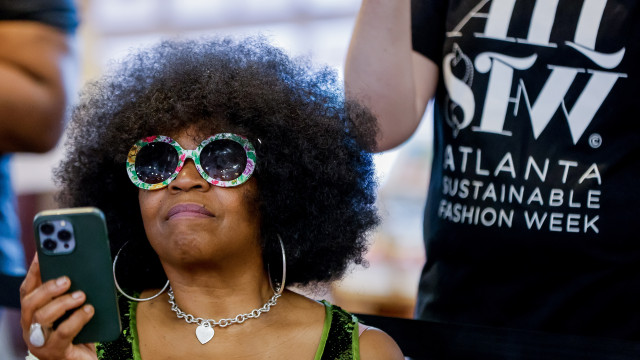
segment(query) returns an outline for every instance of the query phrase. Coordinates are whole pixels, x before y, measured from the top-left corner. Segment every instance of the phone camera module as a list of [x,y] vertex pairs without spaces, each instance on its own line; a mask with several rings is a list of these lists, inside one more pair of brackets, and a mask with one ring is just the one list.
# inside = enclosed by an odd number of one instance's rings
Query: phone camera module
[[62,230],[57,233],[58,237],[61,241],[65,241],[65,242],[70,240],[72,236],[71,232],[67,230]]
[[53,224],[49,223],[45,223],[40,226],[40,228],[41,232],[46,235],[50,235],[54,232],[55,228]]
[[49,251],[53,251],[56,249],[57,245],[57,244],[54,240],[50,239],[46,239],[42,244],[43,248]]
[[50,218],[42,222],[37,227],[37,234],[40,240],[41,248],[47,255],[63,255],[72,253],[76,247],[76,242],[74,230],[72,223],[68,219],[62,218]]

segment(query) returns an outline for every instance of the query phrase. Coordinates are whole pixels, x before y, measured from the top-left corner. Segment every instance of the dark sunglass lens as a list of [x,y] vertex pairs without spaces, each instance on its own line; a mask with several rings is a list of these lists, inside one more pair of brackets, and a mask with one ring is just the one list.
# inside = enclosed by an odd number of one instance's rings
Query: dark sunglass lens
[[145,146],[137,153],[135,164],[135,170],[140,180],[148,184],[155,184],[160,183],[168,179],[174,172],[178,164],[178,154],[175,148],[169,144],[160,142],[156,142]]
[[211,177],[216,180],[229,181],[236,179],[244,172],[246,166],[247,160],[245,151],[242,145],[232,140],[223,139],[210,142],[204,147],[200,155],[200,159],[201,165],[205,172]]

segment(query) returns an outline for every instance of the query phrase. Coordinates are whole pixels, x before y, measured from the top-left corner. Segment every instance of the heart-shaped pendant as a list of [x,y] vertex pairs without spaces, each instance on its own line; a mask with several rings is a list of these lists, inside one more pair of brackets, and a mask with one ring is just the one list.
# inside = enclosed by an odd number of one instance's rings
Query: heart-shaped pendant
[[196,328],[196,335],[197,339],[202,343],[200,344],[204,344],[208,342],[213,338],[214,334],[214,330],[208,322],[205,322],[201,324]]

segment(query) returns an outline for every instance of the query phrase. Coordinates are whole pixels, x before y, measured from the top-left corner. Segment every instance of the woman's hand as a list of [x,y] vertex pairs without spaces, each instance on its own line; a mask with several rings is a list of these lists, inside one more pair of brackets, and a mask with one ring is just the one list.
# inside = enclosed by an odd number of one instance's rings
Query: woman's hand
[[[76,345],[72,344],[72,340],[92,317],[95,309],[89,304],[82,305],[86,300],[85,294],[81,291],[65,294],[70,287],[70,280],[66,277],[51,280],[44,283],[41,282],[39,264],[37,254],[20,289],[21,313],[21,324],[23,331],[23,338],[31,353],[41,360],[55,359],[60,360],[76,360],[97,359],[94,344],[84,344]],[[68,311],[77,308],[67,319],[60,323],[56,329],[52,328],[54,322]]]

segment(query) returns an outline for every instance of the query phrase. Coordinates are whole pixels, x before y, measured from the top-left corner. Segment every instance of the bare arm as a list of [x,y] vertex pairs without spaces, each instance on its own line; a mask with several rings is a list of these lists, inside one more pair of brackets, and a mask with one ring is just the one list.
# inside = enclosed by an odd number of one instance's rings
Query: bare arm
[[67,90],[73,66],[69,36],[54,27],[31,21],[1,21],[0,26],[0,153],[17,151],[46,152],[55,146],[62,131],[64,115],[67,103]]
[[411,0],[363,0],[349,48],[345,71],[345,86],[348,97],[357,100],[370,108],[377,117],[380,131],[377,143],[377,150],[382,151],[392,148],[402,143],[410,137],[418,126],[430,98],[434,95],[437,82],[438,70],[435,63],[412,50],[411,35]]
[[375,328],[369,328],[360,335],[360,358],[363,360],[404,360],[404,357],[400,349],[393,339],[387,333]]

